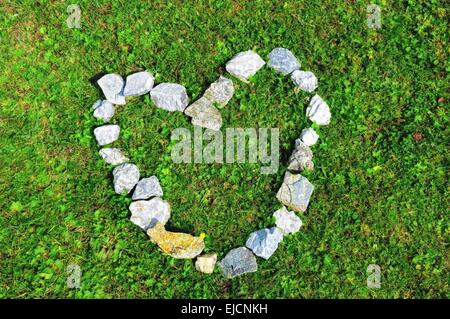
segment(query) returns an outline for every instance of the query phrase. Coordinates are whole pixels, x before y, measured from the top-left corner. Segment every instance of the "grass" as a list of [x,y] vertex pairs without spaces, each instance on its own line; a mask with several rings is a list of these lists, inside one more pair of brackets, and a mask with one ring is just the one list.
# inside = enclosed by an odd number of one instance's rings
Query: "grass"
[[[152,1],[76,1],[81,7],[81,29],[68,29],[66,7],[74,1],[28,1],[2,2],[0,28],[0,298],[118,298],[233,298],[449,298],[449,186],[448,182],[449,102],[449,11],[444,1],[373,1],[382,7],[382,28],[376,31],[366,26],[366,1],[236,1],[174,2]],[[100,74],[114,72],[124,75],[143,69],[151,71],[159,82],[172,81],[185,85],[193,102],[224,71],[224,65],[235,53],[253,48],[265,59],[272,48],[287,47],[300,59],[303,69],[311,70],[319,77],[319,94],[329,103],[333,115],[331,125],[318,128],[319,143],[313,147],[315,170],[306,175],[316,187],[308,212],[300,215],[304,224],[301,232],[286,238],[268,262],[258,258],[259,272],[226,281],[217,268],[212,276],[196,272],[191,260],[176,260],[162,254],[137,227],[128,221],[130,199],[113,194],[110,168],[100,160],[92,129],[101,123],[93,119],[91,105],[102,96],[94,81]],[[206,250],[218,252],[220,260],[229,249],[242,245],[250,232],[273,224],[272,214],[280,205],[275,198],[295,139],[309,123],[303,114],[310,95],[293,92],[290,80],[265,67],[247,84],[234,80],[237,94],[222,112],[225,127],[280,127],[281,167],[275,175],[259,175],[260,164],[221,165],[175,164],[170,159],[170,132],[177,127],[193,128],[185,115],[156,109],[148,97],[135,99],[119,109],[113,121],[123,128],[119,145],[147,175],[157,174],[172,208],[171,228],[197,234],[206,233]],[[78,264],[82,270],[81,289],[67,289],[67,265]],[[381,289],[366,288],[367,265],[378,264],[381,268]]]

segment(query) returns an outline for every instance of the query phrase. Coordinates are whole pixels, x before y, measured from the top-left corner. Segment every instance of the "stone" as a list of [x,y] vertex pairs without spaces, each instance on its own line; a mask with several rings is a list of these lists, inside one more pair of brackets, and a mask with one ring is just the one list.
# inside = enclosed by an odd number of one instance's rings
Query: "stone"
[[109,125],[105,125],[95,128],[94,130],[94,134],[97,141],[100,146],[110,144],[117,140],[119,136],[120,131],[120,127],[118,125],[108,124]]
[[284,75],[287,75],[300,68],[300,64],[296,57],[292,53],[290,50],[283,48],[275,48],[270,52],[269,57],[268,66],[272,67],[278,72]]
[[228,278],[232,278],[251,272],[257,272],[257,263],[255,255],[251,251],[245,247],[240,247],[230,250],[224,258],[219,262],[219,266],[224,276]]
[[153,227],[148,229],[147,233],[151,240],[158,245],[161,250],[165,253],[175,258],[180,259],[191,259],[196,257],[203,251],[204,247],[203,237],[196,237],[189,234],[183,233],[179,233],[171,232],[167,231],[161,223],[157,222]]
[[313,122],[319,125],[328,125],[330,122],[331,114],[329,108],[327,104],[319,95],[315,95],[311,100],[309,105],[306,110],[306,116]]
[[138,167],[135,164],[125,163],[113,169],[113,177],[114,189],[117,194],[121,194],[125,191],[128,194],[134,187],[138,183],[140,175]]
[[113,104],[122,105],[126,104],[125,98],[123,94],[124,81],[120,75],[114,74],[106,74],[97,81],[98,85],[102,90],[104,95],[109,102]]
[[202,97],[196,101],[185,109],[185,114],[192,118],[192,124],[195,125],[210,129],[215,131],[219,131],[222,125],[222,118],[220,112],[211,104],[213,104],[208,98]]
[[259,69],[263,67],[265,63],[259,55],[253,51],[252,50],[241,52],[234,56],[230,61],[226,63],[226,70],[231,74],[241,80],[247,82],[248,78],[256,73]]
[[285,174],[284,179],[282,185],[279,190],[276,197],[282,204],[294,210],[303,212],[307,209],[311,195],[315,187],[309,182],[307,178],[299,174],[294,174],[288,171]]
[[154,77],[150,73],[146,71],[141,71],[143,72],[139,72],[129,75],[126,79],[126,83],[123,92],[123,96],[140,96],[150,92],[153,87],[154,83]]
[[132,202],[129,207],[131,214],[130,220],[135,224],[145,230],[154,226],[158,222],[165,226],[170,217],[170,206],[168,202],[163,200],[159,197],[155,197],[150,200],[140,200]]
[[283,237],[281,230],[276,227],[269,228],[259,230],[250,234],[249,238],[247,239],[246,246],[253,251],[254,254],[265,259],[269,259],[276,250],[278,248],[278,244],[282,241]]
[[276,221],[276,226],[281,230],[283,234],[291,234],[295,233],[299,231],[302,225],[302,221],[301,220],[294,212],[287,210],[287,208],[283,206],[283,207],[276,211],[273,215],[275,217]]
[[141,179],[136,186],[136,188],[132,196],[132,200],[146,199],[157,196],[158,197],[162,197],[163,195],[163,191],[156,176],[152,176],[150,177]]
[[99,151],[100,155],[106,163],[116,166],[124,163],[129,161],[129,159],[123,155],[121,151],[119,149],[115,148],[104,148]]
[[310,92],[312,92],[316,89],[318,85],[318,81],[316,77],[313,73],[309,71],[304,71],[296,70],[291,74],[291,78],[295,85],[300,89],[306,92],[312,93]]
[[189,99],[184,86],[174,83],[161,83],[151,90],[150,93],[151,98],[157,107],[171,112],[178,111],[183,111],[187,107],[189,103]]
[[94,117],[98,119],[102,119],[105,122],[109,122],[112,117],[114,116],[115,110],[113,104],[106,100],[99,100],[93,105],[94,109],[94,114],[93,112]]
[[312,161],[313,154],[310,148],[299,139],[295,140],[295,148],[289,160],[288,165],[288,170],[295,171],[302,171],[306,169],[311,170],[315,167]]
[[308,146],[312,146],[312,145],[316,144],[317,140],[318,140],[319,136],[315,131],[314,129],[310,128],[305,128],[307,129],[303,129],[300,135],[300,138],[302,142]]
[[195,267],[197,271],[209,274],[213,273],[214,269],[217,259],[217,254],[215,253],[209,253],[197,257],[195,264]]
[[208,99],[214,103],[217,103],[217,108],[223,108],[229,101],[233,97],[234,93],[234,88],[232,80],[222,76],[220,76],[218,80],[211,84],[209,88],[205,92],[203,96]]

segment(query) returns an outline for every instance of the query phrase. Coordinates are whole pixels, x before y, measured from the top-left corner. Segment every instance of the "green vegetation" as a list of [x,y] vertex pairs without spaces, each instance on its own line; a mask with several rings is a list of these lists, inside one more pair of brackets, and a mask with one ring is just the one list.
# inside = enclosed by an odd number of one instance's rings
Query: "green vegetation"
[[[374,1],[382,7],[382,28],[376,31],[367,27],[366,1],[204,1],[171,1],[76,1],[81,7],[81,29],[68,29],[66,7],[75,1],[4,1],[0,7],[0,297],[70,297],[223,298],[233,297],[256,298],[449,298],[449,192],[448,175],[449,111],[449,11],[446,1]],[[300,232],[285,239],[270,261],[259,260],[259,271],[231,280],[224,279],[217,268],[213,276],[196,272],[192,260],[175,260],[162,254],[143,232],[128,220],[130,199],[113,194],[111,168],[101,160],[92,131],[99,123],[92,115],[92,104],[102,95],[95,82],[99,74],[113,72],[125,75],[145,68],[155,75],[157,82],[172,81],[185,85],[193,102],[224,70],[224,65],[235,53],[254,48],[264,59],[273,47],[287,47],[300,59],[303,69],[312,71],[319,77],[318,93],[329,103],[333,116],[330,126],[317,128],[320,142],[313,147],[315,170],[306,174],[316,188],[308,211],[301,216],[304,226]],[[310,94],[294,93],[291,81],[265,67],[247,84],[235,80],[236,97],[221,111],[225,127],[280,127],[282,164],[276,175],[259,175],[260,164],[230,165],[185,165],[172,163],[170,156],[170,132],[177,127],[193,127],[182,113],[170,114],[153,106],[148,96],[135,99],[119,109],[112,121],[123,128],[119,145],[141,169],[143,175],[158,175],[172,210],[169,228],[197,234],[206,233],[207,251],[218,251],[220,260],[229,249],[242,245],[250,232],[272,224],[272,213],[280,206],[275,197],[296,137],[308,123],[304,113]],[[66,288],[67,265],[78,264],[82,270],[81,290]],[[381,268],[381,289],[366,288],[367,265],[378,264]]]

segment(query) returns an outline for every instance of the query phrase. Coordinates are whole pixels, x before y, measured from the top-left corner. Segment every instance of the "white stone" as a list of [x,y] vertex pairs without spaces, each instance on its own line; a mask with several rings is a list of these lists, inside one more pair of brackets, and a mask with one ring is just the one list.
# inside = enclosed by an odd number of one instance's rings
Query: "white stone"
[[123,95],[124,81],[120,75],[114,74],[106,74],[97,81],[98,84],[102,90],[106,98],[109,102],[113,104],[122,105],[126,104],[125,98]]
[[295,233],[299,231],[302,225],[302,222],[300,218],[293,212],[288,210],[283,205],[283,207],[276,211],[273,215],[275,217],[276,221],[276,225],[283,233],[284,234],[290,234]]
[[217,254],[215,253],[209,253],[197,257],[195,264],[195,267],[197,271],[209,274],[213,273],[215,265],[217,261]]
[[318,85],[318,81],[316,77],[312,72],[308,71],[304,71],[296,70],[291,74],[291,78],[294,83],[298,88],[302,90],[310,93],[314,91],[317,87]]
[[157,107],[171,112],[178,111],[183,111],[189,104],[189,99],[184,86],[174,83],[161,83],[151,90],[150,93],[151,98]]
[[185,114],[192,118],[192,124],[195,125],[210,129],[215,131],[219,131],[222,125],[222,118],[220,112],[211,104],[213,104],[208,98],[202,97],[196,101],[185,109]]
[[129,159],[123,155],[121,151],[119,149],[115,148],[104,148],[99,151],[100,155],[106,163],[116,166],[124,163],[129,161]]
[[152,176],[150,177],[141,179],[138,183],[132,197],[133,200],[144,199],[148,199],[148,198],[157,196],[158,197],[162,197],[163,195],[163,191],[156,176]]
[[109,125],[105,125],[95,128],[94,130],[94,134],[99,145],[101,146],[109,144],[117,140],[119,136],[120,131],[120,127],[118,125],[108,124]]
[[269,259],[278,247],[278,244],[283,240],[283,234],[280,229],[276,227],[273,227],[269,229],[262,229],[252,233],[249,237],[246,243],[246,246],[253,251],[254,254],[265,259]]
[[309,203],[310,198],[315,187],[309,182],[307,178],[299,174],[294,174],[288,171],[285,174],[284,179],[282,185],[279,190],[276,197],[282,204],[296,211],[300,211],[304,212],[307,208]]
[[98,119],[102,119],[105,122],[109,122],[112,117],[114,116],[115,110],[113,104],[106,100],[99,100],[93,105],[94,109],[94,114],[93,112],[94,117]]
[[284,75],[287,75],[300,68],[300,64],[296,57],[294,56],[292,52],[287,49],[283,48],[275,48],[270,52],[269,57],[268,66],[272,67],[278,72]]
[[128,163],[124,163],[116,167],[113,171],[113,177],[114,189],[117,194],[121,194],[124,192],[129,193],[134,187],[138,183],[140,175],[138,167],[136,165]]
[[249,77],[254,75],[259,69],[263,67],[265,63],[259,55],[253,51],[249,50],[249,51],[240,52],[231,59],[226,65],[226,70],[231,74],[241,80],[246,82]]
[[168,202],[163,200],[159,197],[155,197],[149,200],[142,200],[136,201],[131,203],[129,207],[131,214],[130,220],[135,224],[140,227],[144,230],[151,228],[158,222],[165,226],[170,217],[170,206]]
[[313,154],[311,149],[299,139],[296,139],[295,144],[295,148],[289,160],[288,165],[288,170],[293,171],[302,171],[306,169],[313,170],[314,166],[312,159],[313,158]]
[[205,92],[203,96],[208,99],[214,103],[217,103],[217,108],[223,108],[229,101],[233,97],[234,93],[234,88],[232,80],[222,76],[220,76],[218,80],[211,84],[209,88]]
[[301,133],[300,138],[305,145],[311,146],[315,144],[318,140],[319,136],[315,131],[314,129],[310,128],[305,128],[307,129],[303,129]]
[[329,108],[327,104],[319,95],[315,95],[311,100],[309,105],[306,110],[306,116],[313,122],[319,125],[328,125],[330,122],[331,114]]
[[124,96],[138,96],[143,95],[150,92],[153,87],[154,83],[154,77],[150,73],[146,71],[141,71],[143,72],[138,72],[127,76],[126,81],[125,87],[123,92]]

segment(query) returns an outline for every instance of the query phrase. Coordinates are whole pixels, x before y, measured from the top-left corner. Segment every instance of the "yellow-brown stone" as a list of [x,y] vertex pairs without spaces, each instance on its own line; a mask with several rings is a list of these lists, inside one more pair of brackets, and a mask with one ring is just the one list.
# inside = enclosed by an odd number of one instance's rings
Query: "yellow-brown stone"
[[203,251],[204,247],[203,237],[196,237],[189,234],[183,233],[179,233],[171,232],[167,231],[161,223],[157,222],[155,226],[147,230],[147,233],[151,240],[158,245],[161,250],[165,253],[175,258],[184,259],[191,259],[196,257]]

